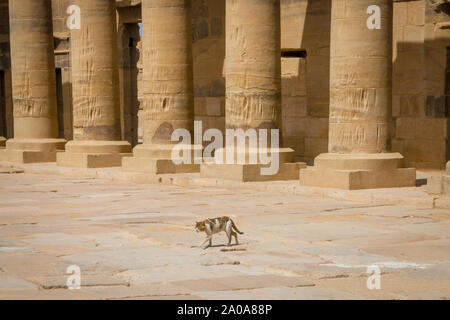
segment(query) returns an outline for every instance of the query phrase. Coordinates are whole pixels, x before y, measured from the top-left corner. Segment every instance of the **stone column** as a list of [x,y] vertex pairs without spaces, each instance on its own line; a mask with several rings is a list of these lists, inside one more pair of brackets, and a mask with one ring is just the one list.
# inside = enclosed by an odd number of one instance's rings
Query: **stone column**
[[[226,87],[226,101],[225,120],[227,129],[250,131],[256,130],[256,135],[259,136],[259,129],[268,129],[268,152],[278,154],[281,162],[277,173],[273,175],[261,175],[260,171],[261,165],[258,153],[262,148],[253,148],[247,143],[239,148],[229,136],[226,149],[216,151],[214,164],[202,164],[201,173],[203,177],[213,177],[243,181],[282,180],[298,179],[299,164],[293,163],[295,155],[293,150],[288,148],[270,148],[271,129],[280,129],[281,117],[281,47],[280,0],[226,0],[226,52],[225,65]],[[234,161],[225,161],[227,153],[232,153]],[[256,153],[256,163],[250,163],[251,153]],[[244,153],[243,161],[239,161],[238,154]],[[233,150],[228,148],[228,144],[233,144]],[[217,164],[223,161],[228,164]]]
[[443,177],[443,193],[446,194],[450,194],[450,161],[448,161],[446,165],[446,172],[444,176]]
[[[391,152],[392,100],[392,42],[393,0],[333,0],[332,5],[331,39],[330,102],[329,153],[319,155],[315,160],[315,168],[300,171],[300,183],[304,185],[354,189],[415,186],[415,169],[403,169],[403,155]],[[377,10],[380,14],[380,28],[368,28],[368,20],[375,23]]]
[[[4,80],[6,79],[0,79],[0,131],[0,148],[4,148],[6,143],[6,137],[5,139],[6,133],[6,96],[2,96],[6,93],[5,88]],[[4,9],[3,8],[2,5],[3,5],[0,1],[0,10]],[[2,12],[0,12],[0,17],[2,16]],[[1,72],[0,76],[2,76]]]
[[[176,165],[172,162],[172,149],[178,142],[171,142],[172,133],[177,129],[187,129],[193,140],[194,106],[193,76],[192,35],[192,17],[190,0],[142,0],[142,20],[143,28],[142,43],[143,65],[143,92],[144,144],[134,147],[134,157],[123,160],[123,169],[127,171],[158,173],[168,173],[199,172],[199,165],[194,163],[192,155],[192,163]],[[193,144],[186,144],[185,152],[193,152],[194,148]]]
[[115,0],[74,0],[72,4],[79,5],[81,12],[81,28],[71,30],[72,87],[73,91],[73,131],[74,141],[67,142],[65,154],[58,154],[58,165],[68,167],[78,167],[91,168],[121,166],[122,157],[131,155],[131,145],[125,141],[121,141],[120,102],[118,59],[116,9]]
[[[2,112],[2,109],[0,109],[0,148],[6,147],[5,146],[6,142],[6,138],[3,135],[6,129],[5,127],[4,129],[4,120]],[[0,97],[0,108],[3,108],[3,106],[2,104],[1,106],[2,102]]]
[[37,162],[55,162],[57,150],[64,150],[65,139],[58,139],[55,62],[54,57],[53,32],[51,0],[15,0],[9,2],[11,63],[14,124],[14,139],[9,139],[6,143],[6,149],[1,152],[0,159],[8,161],[24,163]]

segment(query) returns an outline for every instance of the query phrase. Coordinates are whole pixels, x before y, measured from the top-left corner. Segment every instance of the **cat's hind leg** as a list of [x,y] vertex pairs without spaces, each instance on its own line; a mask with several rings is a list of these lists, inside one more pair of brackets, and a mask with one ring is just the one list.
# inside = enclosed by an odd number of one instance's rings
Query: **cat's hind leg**
[[233,233],[233,231],[229,229],[225,230],[226,233],[228,238],[228,244],[226,245],[231,246],[232,239]]
[[233,231],[232,232],[230,240],[231,243],[232,236],[234,236],[236,241],[236,245],[239,245],[237,233]]

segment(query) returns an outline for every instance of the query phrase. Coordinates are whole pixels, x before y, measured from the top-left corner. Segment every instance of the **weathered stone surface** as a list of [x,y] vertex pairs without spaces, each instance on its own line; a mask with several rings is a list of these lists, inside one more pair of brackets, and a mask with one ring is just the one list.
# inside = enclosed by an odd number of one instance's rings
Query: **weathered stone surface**
[[115,0],[96,0],[92,1],[86,0],[78,0],[73,3],[81,8],[81,28],[71,30],[72,79],[73,95],[73,114],[74,140],[120,140],[119,88],[118,67],[118,57],[115,6]]
[[[190,1],[184,0],[171,1],[170,6],[159,0],[148,0],[143,2],[142,9],[143,28],[152,32],[144,32],[142,37],[143,61],[143,109],[142,114],[144,121],[144,144],[134,148],[134,158],[124,159],[122,166],[125,171],[140,172],[147,172],[159,174],[168,173],[182,173],[199,172],[199,164],[185,164],[175,165],[172,161],[171,149],[177,142],[171,141],[172,133],[178,129],[188,129],[193,139],[194,108],[193,65],[192,42],[192,9]],[[195,33],[198,37],[205,37],[205,31],[201,24],[194,25]]]
[[227,30],[225,71],[226,81],[226,127],[231,128],[279,128],[281,112],[281,100],[280,21],[280,0],[249,1],[239,0],[226,3],[226,26]]
[[21,290],[38,289],[38,287],[32,283],[19,278],[14,278],[4,277],[0,276],[0,290],[12,290],[10,291]]
[[[339,0],[332,3],[331,38],[330,106],[330,133],[329,152],[368,152],[373,153],[389,151],[391,111],[392,63],[392,1],[384,0],[377,1]],[[366,11],[370,5],[378,5],[381,9],[381,29],[370,30],[366,25],[367,16]]]
[[245,182],[270,181],[297,180],[299,170],[306,168],[306,163],[280,163],[278,172],[274,175],[261,175],[261,168],[268,167],[263,165],[257,164],[203,164],[200,170],[201,176],[206,178],[210,177]]
[[[171,297],[234,299],[442,299],[448,296],[449,275],[448,268],[448,210],[419,207],[410,202],[404,204],[362,203],[328,199],[320,195],[280,195],[268,190],[213,187],[181,187],[152,184],[142,185],[78,177],[72,178],[26,173],[19,175],[3,175],[0,181],[0,233],[0,298],[5,299],[137,299],[161,299]],[[207,250],[196,247],[205,237],[193,231],[193,222],[213,216],[230,215],[245,234],[239,237],[241,245],[226,247],[226,236],[221,234],[213,237],[213,247]],[[65,290],[68,268],[71,264],[81,267],[81,290]],[[381,270],[381,290],[367,290],[368,265],[378,265]],[[356,191],[362,197],[365,191]]]
[[53,51],[53,38],[51,0],[22,0],[11,2],[9,7],[11,28],[10,29],[11,62],[14,67],[12,71],[12,88],[13,94],[15,138],[56,138],[58,133],[56,94],[55,65]]
[[171,133],[180,127],[192,131],[194,115],[193,80],[192,33],[192,17],[190,1],[182,0],[171,1],[170,7],[164,1],[156,0],[145,0],[142,5],[143,28],[151,31],[143,33],[143,62],[144,66],[143,83],[143,96],[144,109],[143,114],[145,122],[144,143],[151,144],[171,144]]
[[[11,62],[14,66],[11,76],[11,84],[14,121],[14,139],[6,140],[6,150],[0,150],[0,160],[22,163],[43,162],[55,162],[57,150],[64,150],[65,139],[58,139],[58,129],[55,68],[52,21],[52,12],[51,1],[47,0],[32,1],[24,0],[12,2],[9,7],[10,27]],[[6,108],[5,79],[1,79],[2,84],[0,101],[1,109]],[[2,136],[0,145],[4,146],[5,142]],[[0,116],[3,125],[6,121],[2,120]]]
[[[395,187],[415,187],[416,174],[414,169],[403,168],[403,156],[391,152],[392,92],[392,39],[393,1],[383,0],[378,1],[338,0],[332,2],[331,29],[330,99],[329,137],[328,152],[315,158],[315,167],[300,172],[300,181],[302,185],[319,187],[324,186],[350,190]],[[372,5],[380,7],[381,27],[372,29],[367,26],[367,8]]]
[[[290,160],[281,159],[280,170],[272,175],[263,175],[260,171],[261,166],[259,158],[256,164],[243,164],[235,159],[234,164],[221,165],[224,153],[244,153],[246,159],[255,152],[246,143],[245,150],[232,151],[225,147],[215,152],[216,164],[203,164],[201,170],[202,176],[241,181],[262,181],[295,179],[300,168],[307,164],[297,165],[294,161],[294,150],[287,148],[281,148],[277,150],[271,144],[271,129],[281,129],[281,41],[280,0],[250,1],[239,0],[234,2],[226,2],[226,59],[224,65],[224,72],[226,79],[225,126],[229,129],[255,129],[259,136],[259,129],[268,129],[266,145],[270,151],[279,153],[281,158],[286,158],[289,154]],[[256,153],[261,150],[263,146],[256,146]],[[279,148],[282,142],[280,132]],[[235,149],[235,142],[229,142]],[[249,19],[250,15],[255,18]]]
[[120,106],[116,14],[116,5],[114,0],[102,1],[78,0],[73,2],[80,7],[81,29],[71,29],[73,100],[73,115],[74,141],[70,141],[67,145],[66,152],[58,155],[57,160],[58,165],[64,167],[71,167],[92,168],[121,166],[121,158],[131,154],[131,145],[127,142],[121,141]]

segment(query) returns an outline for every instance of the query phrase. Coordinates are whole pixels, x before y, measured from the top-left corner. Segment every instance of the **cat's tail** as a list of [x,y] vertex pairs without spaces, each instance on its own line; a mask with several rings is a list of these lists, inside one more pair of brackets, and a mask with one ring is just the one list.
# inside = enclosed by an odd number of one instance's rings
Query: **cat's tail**
[[236,226],[233,220],[231,220],[233,229],[238,233],[242,235],[245,233],[240,231],[239,231]]

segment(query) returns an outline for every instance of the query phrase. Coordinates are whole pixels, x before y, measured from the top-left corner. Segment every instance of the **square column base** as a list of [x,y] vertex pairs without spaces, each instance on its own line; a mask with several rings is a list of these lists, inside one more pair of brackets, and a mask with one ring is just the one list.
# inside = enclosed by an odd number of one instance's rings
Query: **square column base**
[[443,193],[449,195],[450,195],[450,160],[446,165],[446,175],[444,175],[443,180]]
[[398,153],[380,153],[374,154],[358,153],[350,154],[326,153],[320,155],[315,158],[315,166],[307,169],[300,172],[300,185],[304,186],[333,188],[349,190],[384,188],[407,187],[416,187],[416,172],[415,168],[404,168],[403,163],[404,157]]
[[168,174],[191,173],[198,173],[200,170],[200,164],[183,164],[177,165],[170,159],[159,159],[143,157],[130,157],[122,159],[122,167],[123,171],[128,172],[138,172],[156,174]]
[[256,164],[202,164],[200,169],[201,177],[204,178],[216,178],[244,182],[252,182],[275,181],[297,180],[298,178],[300,169],[306,168],[306,163],[280,163],[278,172],[274,175],[261,175],[261,168],[266,167],[268,165]]
[[56,161],[57,153],[62,152],[67,141],[63,139],[44,138],[40,139],[18,138],[6,140],[6,147],[0,150],[0,161],[14,162],[22,164],[37,163],[54,162]]
[[351,190],[383,188],[408,187],[416,187],[416,170],[412,168],[381,169],[379,170],[342,170],[319,168],[309,168],[300,171],[300,185],[305,186],[333,188]]
[[122,158],[132,156],[130,143],[123,141],[98,141],[93,140],[89,141],[71,141],[66,144],[66,152],[57,154],[57,165],[62,167],[83,168],[97,168],[120,167],[122,162]]
[[122,162],[122,169],[126,172],[131,172],[157,174],[171,174],[192,173],[196,173],[200,172],[200,164],[196,164],[195,162],[201,162],[201,157],[196,161],[197,154],[202,154],[202,146],[192,145],[186,145],[182,146],[183,153],[190,153],[190,158],[193,163],[184,163],[177,165],[172,160],[172,152],[175,146],[170,144],[143,144],[135,147],[133,151],[134,156],[130,158],[124,158]]
[[131,153],[105,154],[97,153],[99,154],[91,153],[77,153],[63,152],[57,154],[57,165],[61,167],[82,168],[101,168],[116,167],[120,167],[122,163],[122,158],[132,156]]
[[8,149],[2,148],[4,149],[0,149],[0,161],[4,161],[17,163],[24,164],[36,163],[55,162],[57,157],[57,152],[36,151],[24,150],[16,150]]
[[443,177],[443,193],[447,195],[450,195],[450,175],[448,175]]

